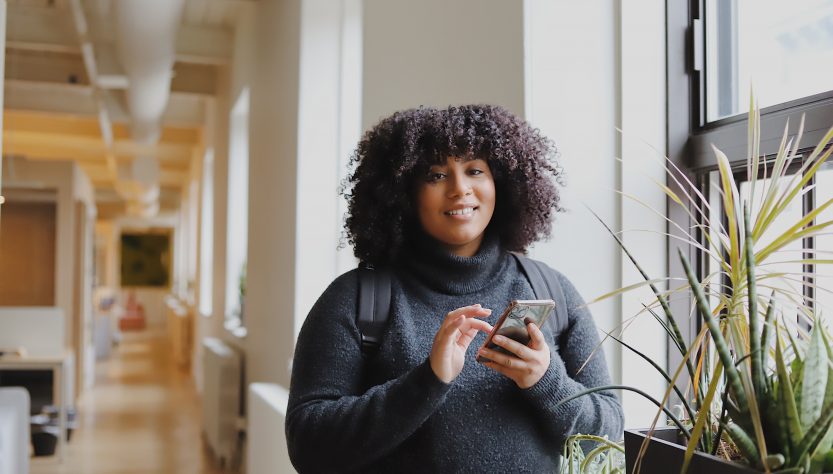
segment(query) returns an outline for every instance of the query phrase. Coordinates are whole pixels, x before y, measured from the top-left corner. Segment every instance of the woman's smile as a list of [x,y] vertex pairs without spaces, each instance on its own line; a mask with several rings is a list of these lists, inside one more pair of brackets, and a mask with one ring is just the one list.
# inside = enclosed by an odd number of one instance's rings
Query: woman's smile
[[445,212],[446,215],[451,217],[457,220],[468,220],[473,217],[474,212],[478,211],[479,206],[465,206],[467,207],[457,208]]

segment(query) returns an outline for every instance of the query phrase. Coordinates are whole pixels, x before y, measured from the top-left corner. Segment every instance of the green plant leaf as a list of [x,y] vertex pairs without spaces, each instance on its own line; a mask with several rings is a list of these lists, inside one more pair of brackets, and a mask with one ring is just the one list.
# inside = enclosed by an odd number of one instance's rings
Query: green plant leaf
[[750,222],[750,213],[748,204],[744,204],[745,251],[746,261],[748,313],[749,328],[748,337],[750,348],[752,381],[756,398],[760,397],[764,389],[764,370],[762,365],[760,323],[757,306],[757,295],[754,244]]
[[560,400],[551,408],[554,410],[568,402],[588,394],[609,390],[624,390],[636,393],[655,404],[681,431],[688,440],[691,435],[689,429],[669,410],[660,402],[645,392],[637,388],[623,385],[606,385],[589,388],[580,392]]
[[771,338],[774,333],[772,329],[775,319],[775,291],[772,291],[767,307],[764,325],[762,330],[761,341],[762,350],[761,355],[761,365],[763,370],[765,371],[768,365],[768,360],[769,349],[771,346]]
[[[698,415],[692,431],[690,440],[688,442],[684,456],[684,460],[681,472],[687,472],[688,468],[693,457],[694,451],[703,432],[703,428],[710,417],[708,410],[702,409]],[[717,364],[709,387],[703,402],[704,407],[710,406],[715,395],[722,371],[722,364]]]
[[754,466],[761,467],[760,454],[753,440],[740,426],[730,421],[726,426],[726,432],[738,448],[741,453],[748,462]]
[[833,422],[833,405],[822,408],[822,415],[808,430],[796,449],[796,457],[798,460],[798,465],[805,463],[809,463],[809,458],[816,450]]
[[[651,289],[663,309],[667,319],[667,323],[673,332],[673,338],[677,344],[681,349],[686,348],[685,340],[682,335],[678,325],[671,310],[667,300],[655,285],[659,281],[664,280],[652,280],[638,262],[621,239],[596,213],[591,210],[593,214],[613,237],[624,252],[640,273]],[[686,365],[690,377],[694,377],[693,367],[690,360],[686,359]]]
[[816,324],[811,332],[808,349],[804,359],[801,392],[800,418],[802,429],[806,431],[820,416],[825,397],[828,375],[828,362],[827,351],[821,333],[820,325]]
[[728,223],[727,226],[729,233],[729,260],[732,271],[732,281],[737,281],[736,272],[739,271],[739,265],[735,265],[739,260],[740,256],[739,254],[740,248],[739,243],[737,209],[736,203],[739,202],[737,186],[731,168],[730,162],[723,152],[713,146],[714,151],[718,162],[724,208]]
[[787,371],[780,339],[780,327],[776,325],[776,347],[775,358],[778,381],[780,391],[778,400],[787,426],[787,431],[791,448],[798,446],[804,436],[801,426],[790,377]]
[[640,357],[651,365],[656,370],[661,374],[673,389],[677,395],[687,412],[690,419],[694,419],[696,415],[689,404],[686,398],[673,381],[666,371],[649,357],[636,349],[622,340],[609,333],[606,335]]
[[748,401],[730,351],[718,323],[712,315],[708,307],[707,301],[699,282],[695,276],[688,260],[680,249],[677,249],[695,298],[699,312],[706,323],[710,333],[716,350],[723,364],[732,394],[737,402],[739,410],[743,413],[748,413]]

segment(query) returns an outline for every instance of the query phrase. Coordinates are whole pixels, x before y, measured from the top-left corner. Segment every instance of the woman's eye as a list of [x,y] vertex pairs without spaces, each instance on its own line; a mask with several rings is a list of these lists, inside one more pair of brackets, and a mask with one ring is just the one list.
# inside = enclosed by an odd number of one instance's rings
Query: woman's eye
[[483,170],[477,169],[471,169],[470,171],[469,169],[469,174],[474,175],[478,175],[483,174]]
[[431,182],[435,182],[441,180],[446,177],[444,173],[435,172],[431,172],[426,175],[426,181]]

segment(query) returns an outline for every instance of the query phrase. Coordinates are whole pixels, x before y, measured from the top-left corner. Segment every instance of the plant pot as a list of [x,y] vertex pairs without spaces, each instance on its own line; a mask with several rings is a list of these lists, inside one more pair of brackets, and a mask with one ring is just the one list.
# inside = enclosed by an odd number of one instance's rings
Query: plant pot
[[[674,427],[664,427],[655,429],[649,440],[647,449],[642,458],[639,474],[674,474],[679,473],[682,467],[687,444],[682,440],[678,429]],[[731,462],[709,454],[695,451],[688,470],[689,473],[728,474],[750,474],[760,472],[750,467],[737,463]],[[627,473],[632,473],[640,450],[649,430],[626,430],[624,435],[625,445]]]
[[52,456],[55,452],[58,439],[59,430],[57,428],[46,425],[47,426],[40,426],[32,425],[31,440],[34,452],[34,456],[38,457],[45,456]]

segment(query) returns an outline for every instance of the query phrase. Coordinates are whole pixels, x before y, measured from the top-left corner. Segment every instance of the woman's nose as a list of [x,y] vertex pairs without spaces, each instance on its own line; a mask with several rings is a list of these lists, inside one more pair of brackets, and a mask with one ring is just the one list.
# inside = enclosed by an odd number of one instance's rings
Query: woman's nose
[[451,187],[448,194],[450,198],[454,198],[463,196],[467,196],[472,194],[472,188],[471,184],[464,174],[463,176],[455,176],[451,181]]

